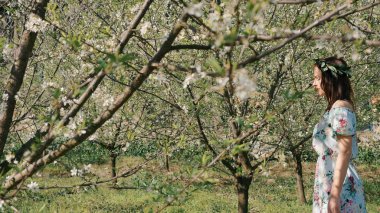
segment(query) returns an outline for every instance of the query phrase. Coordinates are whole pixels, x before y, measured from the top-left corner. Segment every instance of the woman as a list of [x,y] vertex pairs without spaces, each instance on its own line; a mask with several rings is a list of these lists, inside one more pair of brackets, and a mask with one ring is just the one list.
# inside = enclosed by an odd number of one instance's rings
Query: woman
[[319,156],[316,167],[314,190],[313,209],[313,213],[334,213],[338,212],[345,213],[361,213],[366,212],[363,185],[351,160],[356,158],[358,154],[357,140],[356,135],[356,119],[354,110],[353,93],[350,83],[350,68],[343,59],[335,57],[330,57],[325,59],[317,59],[314,66],[314,78],[313,85],[319,96],[324,96],[327,101],[327,106],[326,111],[320,121],[315,127],[313,133],[313,147]]

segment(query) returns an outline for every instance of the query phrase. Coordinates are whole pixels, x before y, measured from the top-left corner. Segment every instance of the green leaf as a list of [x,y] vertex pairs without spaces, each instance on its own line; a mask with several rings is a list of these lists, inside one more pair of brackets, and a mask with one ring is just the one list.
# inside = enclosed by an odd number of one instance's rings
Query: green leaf
[[53,92],[53,94],[52,94],[55,99],[58,99],[61,94],[61,92],[59,88],[56,88]]
[[100,69],[105,69],[107,65],[107,64],[103,59],[99,59],[98,61],[98,65],[102,68]]
[[248,144],[244,143],[246,144],[242,144],[234,146],[231,152],[233,155],[236,155],[241,152],[245,152],[249,151],[249,147]]
[[244,121],[241,117],[237,117],[236,120],[237,123],[239,127],[245,126],[244,125]]
[[207,166],[207,165],[210,161],[212,159],[210,155],[208,153],[204,153],[202,157],[201,164],[202,162],[202,166]]
[[109,53],[108,55],[107,53],[107,58],[109,58],[111,62],[116,62],[117,60],[117,58],[115,54]]
[[220,64],[219,64],[218,60],[213,57],[211,57],[207,59],[206,64],[207,66],[218,73],[221,73],[219,74],[224,75],[224,70]]
[[122,55],[121,55],[118,60],[123,64],[125,64],[130,61],[136,58],[136,55],[132,53],[127,53]]

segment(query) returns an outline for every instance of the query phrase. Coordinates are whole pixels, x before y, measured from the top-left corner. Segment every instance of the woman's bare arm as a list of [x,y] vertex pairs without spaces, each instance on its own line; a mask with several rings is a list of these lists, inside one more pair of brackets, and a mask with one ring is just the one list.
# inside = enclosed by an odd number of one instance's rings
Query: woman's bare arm
[[337,141],[339,149],[339,153],[337,158],[334,172],[333,181],[331,192],[331,196],[339,198],[344,180],[347,173],[348,167],[352,152],[352,136],[341,136],[337,135]]

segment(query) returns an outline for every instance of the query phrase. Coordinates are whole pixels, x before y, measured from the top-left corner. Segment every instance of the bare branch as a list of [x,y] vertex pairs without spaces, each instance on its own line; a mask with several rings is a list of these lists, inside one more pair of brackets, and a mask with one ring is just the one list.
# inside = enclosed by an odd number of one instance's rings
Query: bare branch
[[132,35],[134,31],[145,15],[150,6],[153,2],[155,0],[145,0],[144,4],[143,4],[142,8],[138,13],[135,18],[132,22],[130,26],[127,31],[123,32],[122,36],[121,37],[119,45],[116,47],[116,51],[117,53],[121,53],[128,42],[132,36]]
[[328,20],[331,20],[331,18],[338,14],[341,10],[345,9],[348,5],[347,6],[346,4],[339,7],[333,11],[327,14],[321,18],[305,28],[298,33],[294,34],[284,41],[279,45],[272,48],[258,55],[253,56],[242,62],[237,66],[242,67],[244,67],[249,64],[262,58],[280,49],[286,45],[287,44],[300,37],[307,32],[313,28],[324,23]]
[[171,48],[171,50],[180,50],[184,49],[195,50],[210,50],[212,46],[210,45],[203,45],[193,44],[190,44],[186,45],[173,45]]
[[316,3],[324,1],[329,1],[327,0],[271,0],[270,3],[275,4],[309,4]]

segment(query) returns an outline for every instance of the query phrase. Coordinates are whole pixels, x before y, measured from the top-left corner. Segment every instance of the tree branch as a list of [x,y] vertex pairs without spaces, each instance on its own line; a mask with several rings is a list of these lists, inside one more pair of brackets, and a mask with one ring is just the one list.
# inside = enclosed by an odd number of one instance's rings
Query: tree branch
[[309,4],[316,3],[324,1],[329,1],[327,0],[271,0],[270,3],[275,4]]
[[191,50],[210,50],[212,46],[210,45],[203,45],[193,44],[190,44],[186,45],[174,45],[171,47],[171,51],[174,50],[190,49]]
[[[20,89],[23,82],[24,77],[27,67],[29,59],[32,54],[33,49],[37,36],[37,32],[25,30],[20,41],[19,46],[15,52],[14,64],[12,66],[11,70],[11,74],[6,83],[6,87],[3,96],[8,98],[2,103],[2,110],[0,113],[0,157],[3,156],[3,151],[8,137],[9,131],[12,121],[16,103],[15,97],[17,93]],[[31,14],[33,14],[43,19],[45,18],[46,8],[49,0],[43,0],[38,2],[32,10]]]
[[249,64],[258,60],[280,49],[289,43],[298,38],[313,28],[324,23],[325,22],[329,20],[337,14],[342,10],[348,7],[347,6],[346,4],[339,7],[330,13],[327,14],[321,18],[305,28],[298,33],[294,34],[284,41],[279,45],[272,48],[264,52],[259,55],[256,55],[249,58],[239,64],[238,67],[244,67]]
[[99,115],[91,124],[83,129],[82,133],[76,133],[73,138],[64,143],[56,150],[52,151],[29,165],[23,170],[11,176],[8,181],[5,182],[3,186],[2,197],[4,195],[26,178],[32,175],[41,167],[52,162],[84,141],[98,129],[108,120],[112,117],[115,112],[125,103],[130,99],[135,92],[149,76],[153,72],[154,68],[153,64],[159,63],[164,56],[168,53],[173,42],[185,25],[190,16],[186,12],[175,24],[175,25],[162,45],[160,49],[148,63],[148,64],[141,69],[140,73],[132,82],[130,87],[126,87],[123,93],[117,97],[113,104]]

